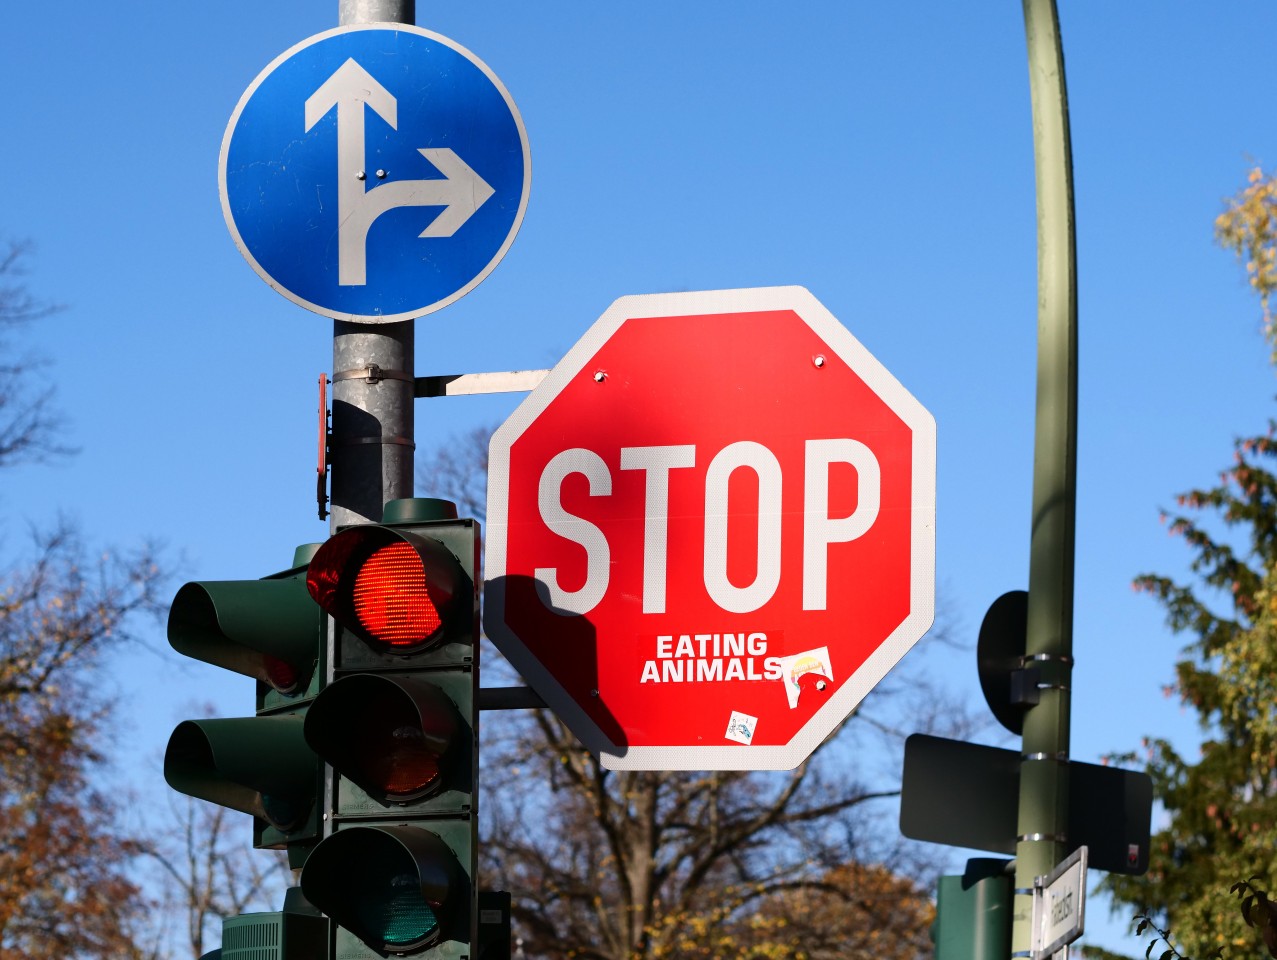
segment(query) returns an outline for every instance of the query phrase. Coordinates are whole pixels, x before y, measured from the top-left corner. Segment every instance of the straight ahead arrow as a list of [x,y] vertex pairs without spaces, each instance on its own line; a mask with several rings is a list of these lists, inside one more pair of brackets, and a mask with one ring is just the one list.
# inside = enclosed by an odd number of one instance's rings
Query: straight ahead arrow
[[405,206],[441,206],[445,208],[419,235],[422,239],[451,237],[495,191],[450,148],[419,148],[419,152],[444,175],[442,179],[388,181],[368,190],[365,184],[365,104],[397,130],[397,100],[352,58],[346,60],[305,102],[305,128],[307,132],[335,106],[337,110],[338,223],[339,284],[343,286],[366,285],[366,238],[374,221],[389,210]]

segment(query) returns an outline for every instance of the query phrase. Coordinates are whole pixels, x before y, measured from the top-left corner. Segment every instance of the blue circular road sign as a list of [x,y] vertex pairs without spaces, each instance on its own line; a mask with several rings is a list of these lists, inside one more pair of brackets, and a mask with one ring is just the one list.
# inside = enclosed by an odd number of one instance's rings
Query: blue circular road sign
[[431,313],[471,291],[505,255],[522,221],[530,187],[530,156],[523,120],[503,84],[483,62],[452,40],[414,26],[378,24],[343,27],[313,36],[282,54],[255,79],[237,105],[224,136],[219,163],[219,185],[224,216],[235,243],[254,270],[273,288],[299,305],[334,319],[373,323],[405,320]]

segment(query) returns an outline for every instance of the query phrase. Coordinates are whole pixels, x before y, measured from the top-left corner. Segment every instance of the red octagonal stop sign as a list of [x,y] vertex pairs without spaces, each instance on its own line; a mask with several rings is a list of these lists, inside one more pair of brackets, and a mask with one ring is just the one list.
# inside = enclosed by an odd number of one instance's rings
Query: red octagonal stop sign
[[485,624],[492,639],[532,686],[606,766],[619,769],[759,769],[795,767],[830,733],[932,624],[934,597],[935,427],[933,417],[802,287],[785,287],[625,297],[616,301],[495,434],[490,447]]

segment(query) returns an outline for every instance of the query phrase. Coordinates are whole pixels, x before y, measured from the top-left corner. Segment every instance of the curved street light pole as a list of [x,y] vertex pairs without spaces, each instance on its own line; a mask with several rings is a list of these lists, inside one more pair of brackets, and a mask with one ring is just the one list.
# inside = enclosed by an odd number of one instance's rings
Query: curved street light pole
[[1038,337],[1034,469],[1026,655],[1041,672],[1040,701],[1024,715],[1012,938],[1012,957],[1030,955],[1033,880],[1050,872],[1067,854],[1068,796],[1076,496],[1077,355],[1076,243],[1068,105],[1057,9],[1054,0],[1023,0],[1031,89],[1037,196],[1038,254]]

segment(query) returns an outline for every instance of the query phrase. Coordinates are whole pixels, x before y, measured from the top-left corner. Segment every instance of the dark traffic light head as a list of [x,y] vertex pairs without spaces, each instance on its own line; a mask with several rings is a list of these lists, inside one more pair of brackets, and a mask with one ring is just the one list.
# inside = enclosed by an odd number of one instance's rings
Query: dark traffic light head
[[311,544],[295,551],[293,568],[256,580],[190,582],[181,586],[173,600],[168,621],[168,641],[178,653],[257,679],[256,717],[187,720],[172,732],[165,755],[164,774],[169,785],[182,793],[254,815],[254,846],[287,849],[295,867],[319,838],[323,764],[304,741],[304,711],[324,682],[328,622],[308,594],[302,565],[314,551]]
[[293,714],[264,717],[182,721],[172,734],[165,754],[164,772],[167,783],[179,792],[245,812],[265,821],[285,835],[298,831],[307,821],[315,802],[318,761],[304,741],[302,718]]
[[180,653],[252,677],[280,693],[291,696],[303,691],[315,674],[320,623],[304,582],[298,577],[259,580],[188,582],[180,588],[171,604],[168,626],[169,644]]

